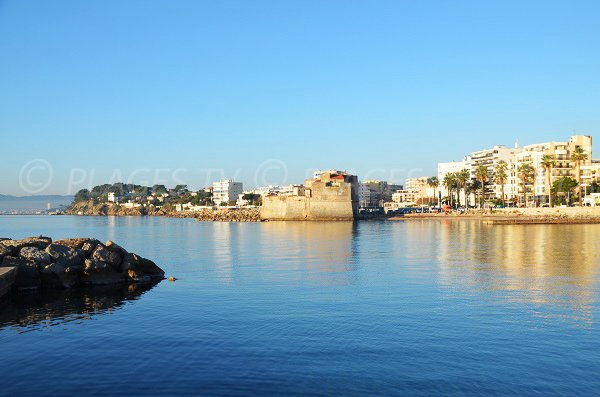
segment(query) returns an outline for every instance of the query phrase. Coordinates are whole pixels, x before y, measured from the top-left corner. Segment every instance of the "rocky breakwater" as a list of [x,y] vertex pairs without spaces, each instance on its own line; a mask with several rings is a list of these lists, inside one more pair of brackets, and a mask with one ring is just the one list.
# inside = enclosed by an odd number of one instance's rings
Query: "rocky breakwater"
[[235,209],[218,209],[214,210],[208,209],[194,212],[194,217],[199,221],[211,221],[234,222],[260,222],[260,208],[237,208]]
[[130,207],[113,203],[96,203],[92,200],[73,203],[67,210],[66,213],[70,215],[103,216],[144,216],[148,215],[153,216],[169,216],[173,211],[164,208],[160,208],[150,204],[148,205],[134,207]]
[[14,267],[17,271],[14,289],[19,290],[34,290],[42,288],[71,288],[81,286],[105,285],[128,282],[133,283],[148,282],[164,279],[164,271],[153,262],[134,253],[130,253],[110,240],[103,244],[98,240],[91,238],[76,238],[53,241],[50,237],[28,237],[20,240],[4,239],[0,242],[0,262],[2,267]]

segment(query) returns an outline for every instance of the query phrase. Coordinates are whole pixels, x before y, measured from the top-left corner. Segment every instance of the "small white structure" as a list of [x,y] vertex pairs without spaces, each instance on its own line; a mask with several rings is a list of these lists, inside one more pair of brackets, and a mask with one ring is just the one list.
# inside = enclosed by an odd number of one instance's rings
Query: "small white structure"
[[176,212],[197,212],[203,210],[210,209],[214,208],[212,206],[194,205],[190,203],[186,203],[184,204],[176,204],[175,207]]
[[116,197],[114,192],[109,192],[108,195],[108,202],[114,202],[112,203],[116,202]]
[[588,205],[593,207],[600,206],[600,193],[591,193],[584,197],[584,205],[588,206]]

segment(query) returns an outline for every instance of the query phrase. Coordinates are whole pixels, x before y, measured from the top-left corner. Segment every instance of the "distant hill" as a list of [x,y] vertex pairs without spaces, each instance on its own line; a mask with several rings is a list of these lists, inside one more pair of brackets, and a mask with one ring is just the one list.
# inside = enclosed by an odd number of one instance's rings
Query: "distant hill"
[[47,210],[47,204],[50,203],[52,208],[57,208],[60,206],[68,206],[73,201],[73,196],[69,195],[50,195],[28,196],[20,196],[4,195],[0,194],[0,211],[26,211]]

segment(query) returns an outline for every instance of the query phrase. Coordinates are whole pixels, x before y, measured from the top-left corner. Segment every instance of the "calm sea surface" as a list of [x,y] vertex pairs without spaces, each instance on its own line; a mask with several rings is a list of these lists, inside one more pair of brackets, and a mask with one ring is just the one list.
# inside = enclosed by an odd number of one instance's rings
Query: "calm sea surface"
[[87,236],[114,240],[130,250],[151,258],[179,280],[158,285],[47,293],[20,297],[0,311],[0,395],[241,395],[250,396],[275,395],[590,395],[600,393],[600,344],[599,309],[600,225],[553,225],[487,226],[468,221],[261,223],[204,223],[187,220],[149,217],[143,218],[0,216],[0,236],[17,238],[42,234],[57,238]]

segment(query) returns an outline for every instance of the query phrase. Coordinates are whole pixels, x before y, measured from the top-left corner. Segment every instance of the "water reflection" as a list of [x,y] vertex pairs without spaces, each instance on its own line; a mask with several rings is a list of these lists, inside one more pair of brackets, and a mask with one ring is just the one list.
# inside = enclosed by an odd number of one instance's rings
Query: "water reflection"
[[[357,243],[359,226],[354,222],[272,222],[261,225],[259,249],[262,257],[279,257],[281,269],[302,271],[303,276],[323,284],[347,284],[352,281],[353,277],[350,273],[358,269],[358,252]],[[326,277],[329,273],[333,277]]]
[[600,230],[597,225],[504,225],[488,226],[478,222],[458,221],[445,221],[438,224],[439,232],[439,243],[433,246],[439,261],[441,283],[448,285],[466,285],[484,292],[505,292],[502,297],[513,301],[550,306],[556,310],[548,315],[571,317],[590,322],[595,298],[595,278],[598,270],[600,242],[596,237]]
[[7,327],[17,328],[19,332],[25,332],[40,328],[63,324],[67,322],[88,320],[95,316],[115,311],[122,307],[129,301],[138,300],[145,293],[154,287],[159,281],[146,284],[123,284],[112,286],[103,286],[66,290],[43,290],[33,293],[24,293],[16,294],[2,303],[0,310],[0,329]]

